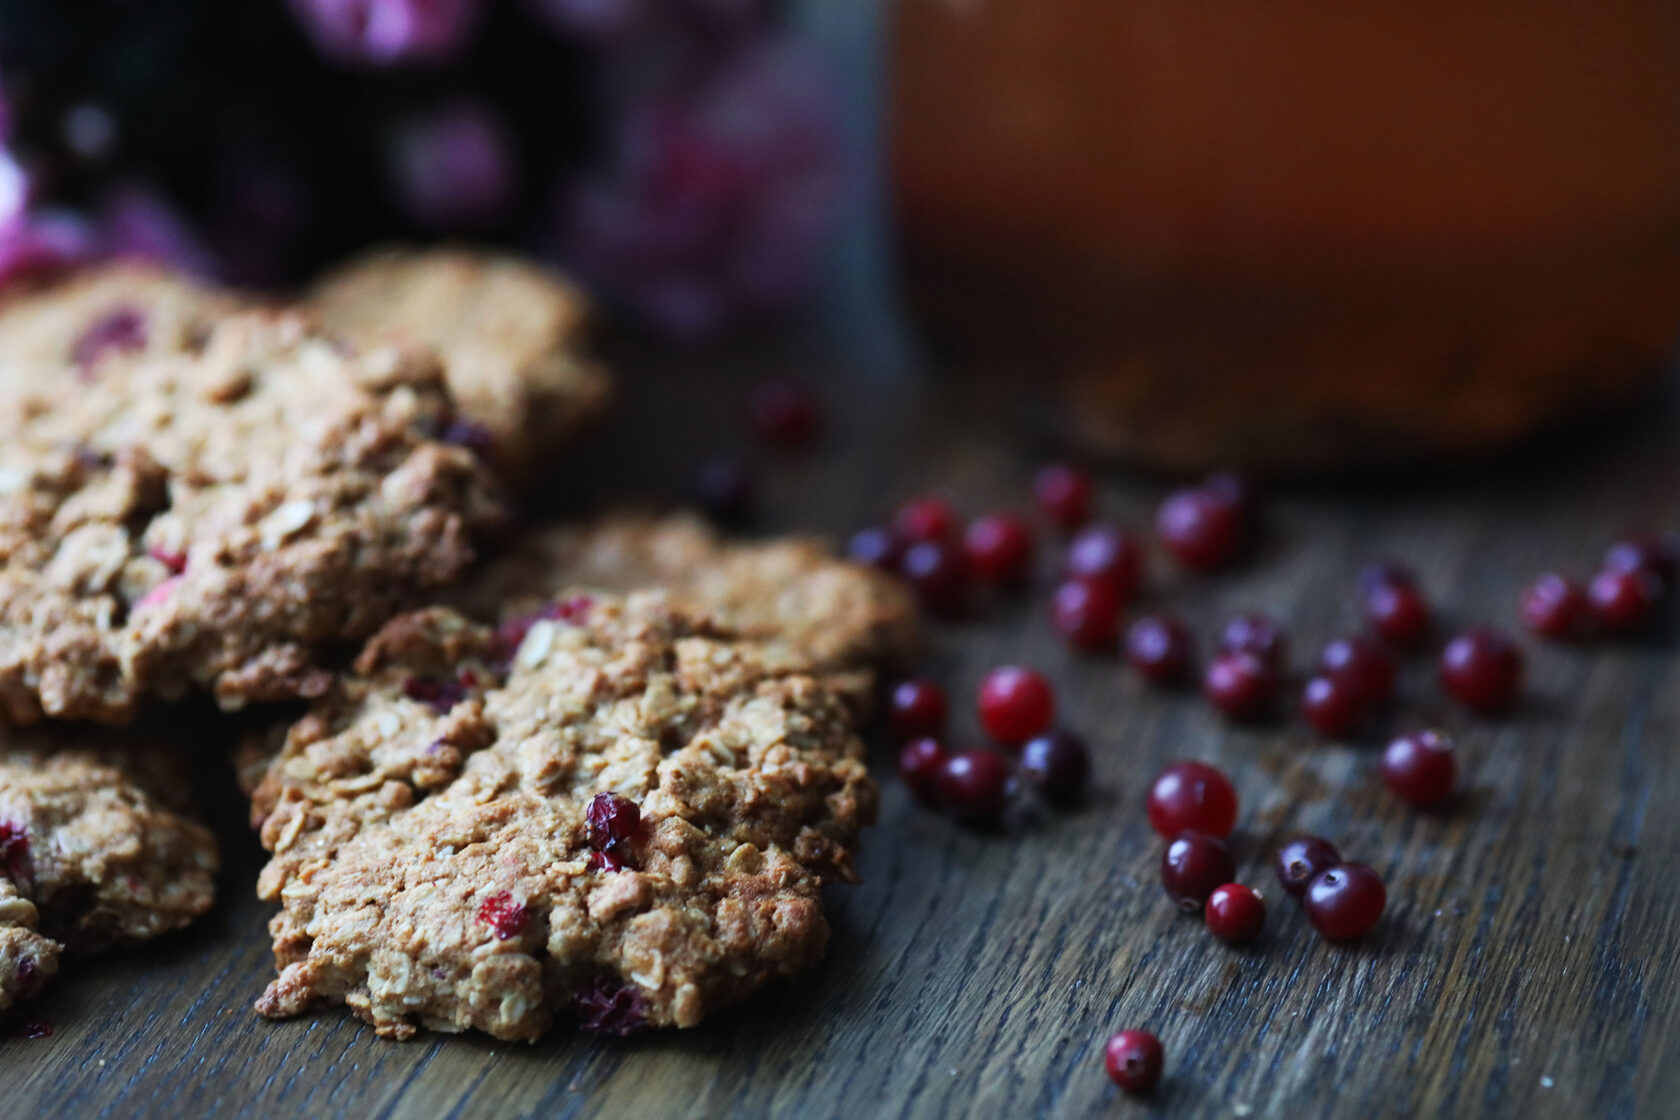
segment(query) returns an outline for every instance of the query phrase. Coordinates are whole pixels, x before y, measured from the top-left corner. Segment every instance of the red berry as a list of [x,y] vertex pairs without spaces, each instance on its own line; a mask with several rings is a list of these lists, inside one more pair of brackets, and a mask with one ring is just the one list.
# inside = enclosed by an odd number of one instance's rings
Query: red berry
[[938,736],[943,733],[948,712],[947,700],[943,689],[931,681],[917,679],[903,681],[894,686],[889,699],[889,725],[895,735],[905,740],[927,736]]
[[1523,677],[1523,660],[1520,651],[1501,633],[1488,627],[1476,627],[1465,631],[1451,640],[1441,654],[1439,670],[1442,685],[1449,694],[1477,714],[1497,714],[1508,710],[1516,701]]
[[1636,631],[1648,622],[1662,594],[1663,586],[1662,579],[1649,569],[1636,567],[1621,571],[1606,569],[1595,574],[1588,586],[1587,594],[1595,619],[1607,632],[1624,634]]
[[1278,686],[1278,678],[1273,669],[1257,656],[1246,652],[1223,652],[1210,663],[1204,676],[1204,695],[1213,706],[1232,719],[1246,721],[1261,719],[1271,711]]
[[1126,635],[1126,659],[1143,677],[1156,684],[1169,684],[1181,679],[1189,668],[1191,649],[1191,638],[1186,628],[1175,618],[1162,614],[1142,617],[1134,623]]
[[1076,804],[1082,796],[1089,772],[1089,755],[1084,743],[1078,736],[1064,730],[1055,730],[1031,740],[1023,747],[1019,767],[1022,780],[1036,789],[1052,804],[1064,806]]
[[1676,571],[1677,554],[1676,541],[1648,531],[1639,531],[1628,535],[1613,543],[1603,556],[1602,569],[1609,571],[1646,570],[1667,582],[1673,579]]
[[1030,531],[1021,519],[1007,512],[982,516],[970,524],[965,534],[964,542],[969,567],[981,580],[998,587],[1017,587],[1025,583],[1030,573],[1033,555],[1033,541]]
[[1007,800],[1012,771],[1009,761],[997,753],[986,750],[969,750],[948,755],[939,773],[937,785],[939,800],[963,822],[979,826],[995,825],[1001,819]]
[[1207,571],[1224,566],[1234,558],[1241,542],[1242,519],[1237,507],[1204,489],[1188,489],[1174,492],[1163,501],[1157,512],[1156,527],[1163,544],[1179,563],[1194,570]]
[[970,576],[963,553],[951,543],[935,541],[920,541],[909,546],[901,562],[901,572],[927,610],[938,616],[957,617],[966,611],[969,596]]
[[894,517],[893,528],[900,538],[909,542],[942,541],[950,539],[955,532],[956,518],[949,504],[938,497],[925,496],[912,499],[901,505]]
[[1257,891],[1238,883],[1227,883],[1216,888],[1208,897],[1204,911],[1205,921],[1210,932],[1221,940],[1234,945],[1251,941],[1258,935],[1264,925],[1265,909],[1263,898]]
[[573,1008],[577,1015],[579,1028],[587,1033],[620,1037],[628,1037],[647,1026],[648,1004],[639,990],[607,976],[600,976],[573,999]]
[[1219,769],[1205,763],[1192,761],[1173,764],[1161,772],[1152,783],[1146,799],[1147,816],[1153,829],[1162,836],[1170,839],[1187,830],[1218,837],[1228,836],[1234,827],[1238,814],[1238,798],[1232,783]]
[[636,802],[620,794],[605,792],[594,795],[586,809],[586,823],[587,841],[593,850],[605,852],[622,848],[634,838],[640,826],[640,810]]
[[1303,903],[1308,918],[1321,935],[1331,940],[1345,940],[1359,937],[1373,927],[1380,918],[1386,904],[1386,888],[1375,870],[1361,863],[1341,863],[1319,873],[1308,886]]
[[1105,582],[1113,586],[1120,596],[1126,597],[1136,590],[1142,575],[1143,553],[1139,542],[1122,528],[1111,525],[1092,525],[1081,529],[1069,543],[1064,562],[1064,574],[1071,578]]
[[510,892],[503,890],[489,897],[481,904],[476,913],[478,920],[490,926],[499,940],[507,940],[520,934],[528,924],[529,914],[527,907],[514,901]]
[[1281,669],[1285,662],[1287,653],[1287,639],[1281,627],[1269,616],[1254,611],[1233,617],[1226,624],[1221,634],[1219,648],[1225,652],[1242,652],[1252,654],[1274,669]]
[[849,539],[847,545],[847,555],[853,562],[869,565],[884,571],[895,573],[900,572],[905,551],[905,545],[891,529],[880,526],[870,526],[858,530]]
[[188,555],[184,552],[153,546],[146,551],[149,556],[163,565],[174,575],[179,575],[185,571],[188,561]]
[[1250,480],[1233,472],[1218,472],[1204,479],[1201,489],[1215,499],[1232,508],[1244,522],[1252,520],[1256,501],[1255,488]]
[[1564,639],[1579,637],[1591,615],[1585,592],[1578,583],[1558,573],[1547,573],[1539,577],[1524,590],[1519,603],[1519,616],[1525,627],[1535,634],[1549,638]]
[[1457,770],[1453,743],[1446,736],[1427,730],[1396,738],[1386,749],[1381,766],[1382,778],[1394,794],[1414,806],[1427,807],[1437,805],[1450,795],[1455,783]]
[[1386,647],[1362,635],[1332,640],[1322,651],[1319,665],[1322,674],[1348,686],[1369,705],[1381,704],[1390,699],[1395,688],[1397,669],[1393,656]]
[[0,872],[18,883],[27,883],[33,876],[30,847],[30,839],[27,827],[16,820],[0,820]]
[[1035,500],[1045,515],[1057,525],[1065,529],[1076,529],[1089,518],[1094,484],[1088,471],[1063,461],[1046,465],[1037,472],[1033,485]]
[[1364,719],[1368,709],[1366,700],[1349,684],[1338,678],[1320,675],[1310,678],[1304,687],[1300,704],[1303,717],[1322,735],[1335,738],[1346,737],[1355,731]]
[[1277,854],[1276,875],[1283,890],[1292,897],[1300,898],[1319,873],[1342,862],[1340,854],[1332,844],[1319,836],[1298,836],[1282,847]]
[[1403,648],[1414,648],[1426,640],[1432,628],[1431,611],[1420,590],[1408,580],[1389,579],[1372,582],[1365,591],[1365,614],[1372,628],[1386,641]]
[[932,806],[940,803],[940,780],[949,756],[939,741],[931,737],[914,739],[903,746],[898,756],[898,771],[901,778],[914,795],[925,804]]
[[979,716],[983,728],[992,739],[1005,745],[1018,746],[1047,730],[1054,720],[1055,706],[1054,691],[1046,678],[1032,669],[1018,666],[1004,666],[992,670],[983,679],[978,695]]
[[1146,1031],[1133,1029],[1119,1032],[1110,1037],[1105,1045],[1105,1067],[1112,1080],[1126,1091],[1136,1093],[1147,1092],[1155,1086],[1161,1077],[1164,1064],[1163,1048],[1157,1037]]
[[1233,879],[1235,872],[1234,860],[1225,842],[1217,837],[1193,831],[1187,831],[1174,838],[1164,850],[1161,865],[1161,876],[1164,890],[1188,913],[1202,908],[1213,891],[1220,885]]
[[1071,579],[1060,584],[1053,594],[1051,608],[1052,626],[1076,649],[1090,652],[1113,650],[1117,639],[1122,604],[1114,587],[1108,583]]
[[813,442],[821,427],[821,412],[816,400],[808,390],[793,382],[781,379],[771,379],[758,383],[749,393],[747,401],[749,421],[754,431],[766,441],[788,447],[801,447]]

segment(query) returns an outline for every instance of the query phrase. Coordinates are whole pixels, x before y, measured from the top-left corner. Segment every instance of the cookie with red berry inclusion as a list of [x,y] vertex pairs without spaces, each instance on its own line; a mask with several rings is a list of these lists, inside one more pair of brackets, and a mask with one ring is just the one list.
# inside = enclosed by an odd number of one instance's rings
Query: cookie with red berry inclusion
[[[873,820],[877,799],[848,708],[788,643],[745,637],[673,606],[663,594],[571,598],[556,616],[533,620],[514,649],[489,628],[442,607],[397,618],[367,645],[354,669],[290,731],[253,799],[270,862],[259,879],[259,895],[283,907],[270,925],[279,975],[256,1005],[266,1016],[291,1016],[317,1004],[342,1003],[388,1038],[409,1037],[419,1029],[479,1029],[503,1039],[534,1039],[568,1011],[586,1028],[622,1033],[642,1025],[689,1027],[775,978],[794,975],[820,958],[829,935],[818,888],[825,882],[854,880],[852,853],[860,828]],[[604,793],[615,820],[591,822],[590,805]]]
[[590,310],[582,291],[564,279],[512,256],[456,247],[437,249],[381,248],[330,271],[310,292],[306,303],[327,327],[363,344],[389,341],[434,349],[443,360],[450,386],[467,420],[456,428],[456,437],[481,446],[502,473],[513,480],[526,479],[605,406],[610,382],[604,369],[584,355]]
[[617,514],[588,525],[537,527],[447,595],[447,601],[473,616],[515,628],[583,588],[622,594],[641,589],[664,589],[675,603],[753,637],[786,641],[810,659],[854,706],[862,710],[873,698],[876,668],[905,666],[917,644],[916,607],[903,582],[876,569],[837,558],[822,543],[799,536],[747,543],[722,537],[695,515]]
[[302,315],[250,311],[219,317],[195,349],[97,366],[94,381],[49,384],[24,407],[0,412],[0,718],[22,725],[43,717],[124,722],[148,694],[174,698],[194,688],[212,689],[224,706],[313,693],[328,680],[314,657],[327,644],[365,637],[392,614],[459,575],[473,559],[473,537],[499,523],[503,512],[489,471],[472,451],[437,439],[455,410],[435,358],[390,347],[358,352],[320,335]]
[[184,926],[211,907],[218,861],[213,834],[189,817],[179,793],[188,786],[181,757],[159,745],[130,741],[116,733],[55,728],[51,733],[0,730],[0,1011],[34,995],[58,971],[61,955],[102,950],[118,944],[145,941]]

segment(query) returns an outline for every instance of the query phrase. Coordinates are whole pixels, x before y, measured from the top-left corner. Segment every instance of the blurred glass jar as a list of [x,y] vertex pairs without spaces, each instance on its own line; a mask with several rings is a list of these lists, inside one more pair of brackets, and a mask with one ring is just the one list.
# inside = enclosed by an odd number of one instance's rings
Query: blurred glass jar
[[898,0],[892,41],[891,161],[909,295],[922,326],[973,366],[1014,372],[1087,447],[1176,470],[1228,464],[1287,469],[1403,464],[1429,454],[1479,452],[1632,398],[1654,381],[1680,324],[1680,6],[1663,0],[1566,0],[1371,6],[1288,0]]

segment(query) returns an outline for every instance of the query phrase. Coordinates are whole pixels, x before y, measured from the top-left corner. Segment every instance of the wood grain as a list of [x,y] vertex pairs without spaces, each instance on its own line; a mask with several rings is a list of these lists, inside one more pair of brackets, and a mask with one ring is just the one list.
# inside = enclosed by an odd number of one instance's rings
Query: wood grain
[[[597,1116],[1388,1116],[1671,1117],[1680,1085],[1680,906],[1671,871],[1680,852],[1680,665],[1672,616],[1647,643],[1530,648],[1531,696],[1513,719],[1475,722],[1442,705],[1427,660],[1409,664],[1393,715],[1355,745],[1326,745],[1290,722],[1250,731],[1224,725],[1191,695],[1150,691],[1111,659],[1071,657],[1048,632],[1041,588],[932,635],[926,666],[959,696],[958,735],[976,736],[967,701],[983,669],[1005,660],[1041,665],[1059,682],[1064,723],[1086,734],[1096,751],[1096,793],[1087,807],[1011,836],[977,836],[911,804],[881,752],[882,822],[866,839],[861,887],[831,891],[834,943],[820,969],[690,1031],[609,1044],[560,1031],[533,1047],[438,1035],[393,1045],[338,1011],[272,1024],[249,1010],[272,971],[252,879],[259,862],[214,729],[194,727],[207,795],[229,852],[221,904],[201,927],[137,953],[73,964],[43,1002],[53,1039],[0,1044],[0,1094],[7,1116],[544,1117]],[[1156,567],[1144,602],[1182,611],[1204,636],[1230,611],[1261,606],[1289,620],[1297,664],[1355,621],[1350,596],[1359,565],[1378,556],[1409,562],[1453,619],[1511,621],[1520,582],[1545,567],[1587,570],[1610,535],[1632,523],[1674,524],[1680,487],[1680,411],[1670,402],[1600,438],[1541,449],[1503,466],[1407,483],[1288,492],[1269,501],[1260,555],[1232,575],[1190,581]],[[765,461],[766,527],[842,532],[914,491],[939,489],[970,510],[1022,505],[1040,441],[979,404],[962,382],[897,382],[795,356],[831,387],[834,421],[820,455]],[[1322,833],[1387,876],[1392,906],[1376,934],[1353,947],[1324,944],[1274,888],[1266,933],[1252,950],[1230,950],[1170,906],[1155,883],[1159,848],[1141,813],[1142,784],[1161,764],[1187,756],[1214,760],[1235,777],[1244,800],[1238,843],[1243,879],[1269,886],[1275,846],[1300,830]],[[760,351],[754,360],[718,359],[719,375],[646,354],[627,358],[629,386],[616,420],[558,470],[545,502],[567,511],[587,495],[679,495],[699,455],[740,446],[737,387],[790,355]],[[1447,813],[1408,812],[1380,789],[1373,749],[1393,727],[1427,721],[1460,735],[1466,791]],[[1151,1100],[1121,1100],[1100,1069],[1103,1038],[1130,1024],[1153,1028],[1168,1047],[1168,1077]],[[1119,474],[1104,480],[1103,513],[1143,524],[1161,486]]]

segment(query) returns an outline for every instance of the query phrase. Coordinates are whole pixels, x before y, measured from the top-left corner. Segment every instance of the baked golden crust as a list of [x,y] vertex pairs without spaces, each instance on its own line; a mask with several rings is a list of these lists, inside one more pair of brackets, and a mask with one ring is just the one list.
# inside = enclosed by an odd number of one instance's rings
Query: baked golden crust
[[513,479],[526,477],[605,405],[608,392],[608,375],[582,354],[589,312],[583,292],[548,272],[510,256],[458,247],[426,250],[390,248],[375,250],[333,271],[316,283],[306,302],[328,327],[359,341],[391,341],[435,349],[444,362],[449,384],[464,413],[488,432],[497,468]]
[[118,740],[112,735],[56,729],[51,734],[0,731],[0,1010],[32,994],[57,971],[64,953],[97,951],[117,943],[143,941],[184,926],[212,905],[218,860],[212,833],[186,816],[179,802],[187,783],[180,757],[160,746]]
[[620,593],[646,589],[664,589],[675,603],[741,633],[763,639],[784,639],[832,678],[831,683],[861,708],[870,701],[876,666],[906,664],[917,641],[915,603],[901,582],[872,568],[840,560],[818,541],[798,537],[759,542],[727,541],[692,514],[666,516],[616,515],[584,527],[554,526],[532,530],[447,597],[447,601],[475,617],[488,620],[522,616],[584,588]]
[[[499,646],[497,632],[442,608],[394,619],[368,644],[356,669],[292,729],[254,798],[264,844],[274,855],[259,881],[259,895],[283,906],[271,925],[279,974],[257,1006],[267,1016],[291,1016],[318,1002],[343,1002],[386,1037],[406,1038],[419,1029],[480,1029],[503,1039],[535,1039],[558,1010],[583,1003],[585,1025],[619,1031],[639,1025],[692,1026],[713,1010],[816,961],[827,940],[818,887],[827,880],[852,878],[851,849],[877,801],[847,709],[787,644],[746,639],[675,609],[659,594],[572,600],[563,616],[534,621],[515,652]],[[607,792],[627,799],[639,809],[640,828],[610,859],[594,856],[585,815],[593,799]]]
[[453,412],[436,363],[427,356],[385,347],[357,354],[328,341],[300,314],[253,311],[224,315],[189,352],[151,355],[96,370],[97,382],[53,385],[0,416],[0,718],[23,724],[43,717],[126,721],[146,694],[175,697],[194,687],[211,687],[224,705],[312,692],[326,683],[312,656],[321,643],[363,637],[411,599],[458,576],[472,560],[471,536],[497,522],[502,513],[489,473],[469,450],[433,438]]

